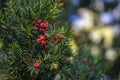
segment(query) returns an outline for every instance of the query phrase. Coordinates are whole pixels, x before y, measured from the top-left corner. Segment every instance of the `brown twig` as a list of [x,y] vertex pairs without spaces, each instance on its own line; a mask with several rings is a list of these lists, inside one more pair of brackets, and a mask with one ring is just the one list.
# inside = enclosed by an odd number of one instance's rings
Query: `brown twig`
[[29,61],[31,62],[34,54],[35,48],[37,43],[34,43],[32,51],[30,55],[29,56]]

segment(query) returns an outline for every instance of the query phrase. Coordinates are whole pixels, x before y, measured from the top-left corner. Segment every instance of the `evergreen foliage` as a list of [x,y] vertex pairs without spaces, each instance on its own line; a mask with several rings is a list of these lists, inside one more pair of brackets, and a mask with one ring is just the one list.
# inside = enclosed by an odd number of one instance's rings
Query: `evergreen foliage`
[[[56,20],[63,8],[62,7],[63,3],[61,3],[57,0],[8,0],[6,3],[6,7],[2,8],[0,11],[0,50],[1,54],[7,55],[7,59],[0,59],[1,64],[5,64],[1,67],[6,71],[7,76],[7,80],[58,80],[65,80],[69,77],[71,77],[75,80],[80,80],[80,79],[84,80],[88,80],[90,78],[94,79],[103,73],[107,71],[103,72],[95,71],[94,75],[91,75],[91,71],[89,67],[90,65],[97,65],[99,61],[97,61],[93,64],[90,62],[88,65],[86,62],[82,61],[79,64],[79,60],[82,60],[85,58],[90,58],[92,59],[92,57],[85,54],[83,55],[81,54],[88,50],[81,47],[78,51],[79,54],[75,55],[75,56],[71,53],[69,42],[71,39],[70,29],[68,25],[69,24],[64,24],[57,27],[53,24]],[[38,26],[34,25],[32,21],[36,21],[35,24],[40,18],[43,22],[49,22],[48,26],[47,24],[48,30],[47,29],[44,31],[40,32]],[[36,41],[40,38],[40,35],[44,35],[48,33],[48,37],[44,40],[48,43],[37,43],[40,41]],[[56,79],[57,73],[58,74],[60,79]],[[103,66],[101,62],[99,70],[100,70],[101,66]],[[106,68],[103,69],[103,67],[101,71],[107,69]],[[57,37],[58,42],[56,42],[55,43]],[[73,56],[73,59],[69,58]],[[94,58],[93,60],[90,60],[94,62]],[[53,44],[51,41],[53,40]],[[99,59],[102,60],[102,58]],[[90,52],[85,52],[88,53]]]

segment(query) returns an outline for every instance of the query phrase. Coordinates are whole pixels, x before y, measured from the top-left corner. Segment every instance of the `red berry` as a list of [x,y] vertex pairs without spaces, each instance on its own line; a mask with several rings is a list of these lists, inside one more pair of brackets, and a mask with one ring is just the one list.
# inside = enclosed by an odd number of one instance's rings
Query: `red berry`
[[46,40],[48,38],[48,34],[43,34],[45,35],[41,35],[38,37],[42,40]]
[[47,42],[44,40],[40,43],[42,46],[45,46]]
[[62,41],[58,39],[54,41],[56,42],[54,43],[58,44]]
[[41,23],[40,26],[40,28],[45,29],[46,28],[46,24],[45,23]]
[[37,22],[40,26],[41,22],[42,24],[42,20],[38,19]]
[[44,34],[44,36],[47,40],[48,37],[48,34]]
[[37,61],[34,65],[35,70],[36,69],[39,69],[40,67],[40,63],[38,62]]
[[62,39],[64,38],[64,35],[57,33],[56,36]]
[[58,44],[62,41],[60,40],[55,37],[53,37],[55,38],[51,40],[51,44],[52,43]]
[[46,37],[43,35],[41,35],[40,38],[42,40],[46,40]]
[[47,34],[43,35],[40,35],[37,40],[36,42],[43,46],[46,44],[46,40],[48,36]]
[[88,63],[88,58],[84,58],[83,61],[84,63]]
[[67,80],[74,80],[72,78],[68,78]]
[[44,23],[46,27],[50,24],[47,22]]
[[53,44],[54,42],[55,44],[55,40],[53,38],[50,42]]
[[35,41],[39,44],[40,44],[42,40],[39,38]]

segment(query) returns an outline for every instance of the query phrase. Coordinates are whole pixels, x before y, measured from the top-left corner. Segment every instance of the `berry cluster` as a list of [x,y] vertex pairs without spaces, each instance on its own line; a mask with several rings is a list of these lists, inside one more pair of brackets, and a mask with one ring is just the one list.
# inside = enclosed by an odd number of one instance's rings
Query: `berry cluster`
[[46,39],[48,38],[48,34],[43,34],[45,35],[39,35],[39,37],[38,37],[36,42],[42,46],[45,46],[47,43]]
[[42,20],[38,19],[37,21],[33,21],[32,23],[34,27],[36,27],[38,32],[45,32],[43,31],[48,30],[48,27],[49,23],[47,22],[43,22]]
[[[47,22],[43,22],[42,20],[38,19],[37,21],[33,21],[32,23],[35,28],[37,28],[38,33],[39,35],[37,39],[36,38],[36,43],[37,43],[43,47],[44,47],[45,50],[48,50],[47,40],[48,38],[48,34],[43,31],[48,30],[48,27],[49,23]],[[59,44],[60,43],[63,38],[64,40],[64,35],[57,33],[57,35],[56,33],[54,37],[51,41],[52,43]],[[34,64],[34,68],[37,69],[41,68],[40,67],[40,62],[38,61],[37,60]]]
[[40,67],[40,63],[37,59],[35,63],[34,62],[34,67],[35,69],[39,69]]
[[57,33],[54,38],[54,39],[51,40],[51,43],[59,44],[60,43],[63,38],[64,40],[64,35]]

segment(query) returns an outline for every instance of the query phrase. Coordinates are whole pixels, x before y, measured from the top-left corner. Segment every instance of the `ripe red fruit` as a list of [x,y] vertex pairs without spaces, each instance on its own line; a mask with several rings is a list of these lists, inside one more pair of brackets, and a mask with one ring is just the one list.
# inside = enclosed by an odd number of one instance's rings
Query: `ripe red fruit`
[[46,37],[44,35],[40,35],[39,38],[42,40],[46,40]]
[[58,39],[54,41],[56,42],[54,43],[58,44],[62,41]]
[[46,40],[48,38],[48,34],[43,34],[45,35],[41,35],[40,34],[39,39],[44,40]]
[[67,80],[74,80],[72,78],[68,78]]
[[55,40],[53,39],[49,42],[53,44],[54,42],[55,44]]
[[39,69],[40,67],[40,63],[38,62],[37,61],[34,65],[35,70],[36,69]]
[[51,40],[52,45],[53,43],[58,44],[62,41],[60,40],[55,37],[53,37],[55,38]]
[[39,44],[40,44],[42,40],[39,38],[35,41]]
[[32,23],[34,27],[37,27],[37,29],[38,32],[43,32],[49,29],[48,28],[49,23],[48,22],[44,22],[40,19],[36,20],[38,21],[34,20]]
[[43,34],[45,35],[40,35],[36,41],[37,43],[43,46],[45,46],[47,44],[46,39],[48,38],[48,34]]
[[47,22],[44,23],[46,27],[50,24]]
[[88,63],[88,58],[84,58],[83,61],[84,63]]
[[47,39],[48,38],[48,34],[44,34],[45,39]]
[[58,33],[55,35],[59,38],[63,39],[64,37],[64,35]]
[[40,45],[45,46],[47,42],[44,40],[40,43]]
[[42,24],[42,20],[38,19],[37,22],[40,26],[41,22]]
[[46,28],[46,24],[45,23],[41,23],[40,26],[40,28],[45,29]]

